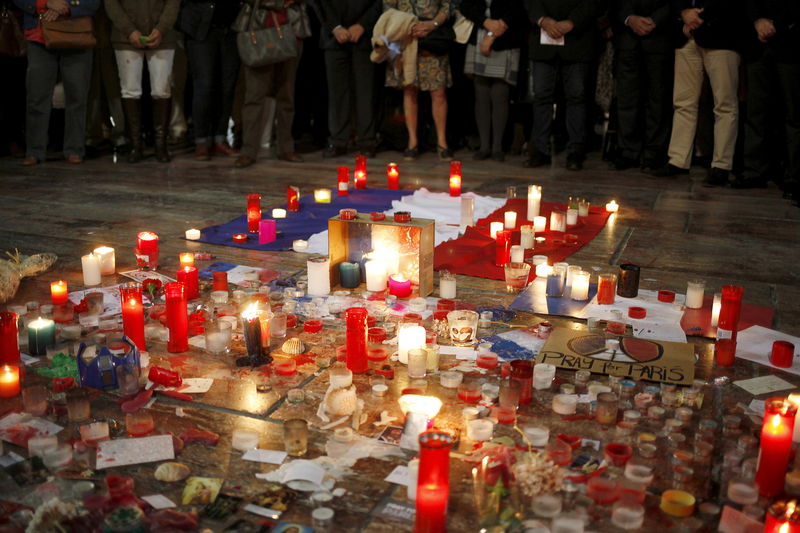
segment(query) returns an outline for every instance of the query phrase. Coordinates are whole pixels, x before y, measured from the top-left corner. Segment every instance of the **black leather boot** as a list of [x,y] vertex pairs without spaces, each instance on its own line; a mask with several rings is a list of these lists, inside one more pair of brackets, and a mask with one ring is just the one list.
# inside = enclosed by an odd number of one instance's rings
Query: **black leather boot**
[[130,141],[130,151],[128,157],[128,163],[138,163],[143,158],[142,143],[141,120],[141,108],[139,99],[127,98],[121,99],[126,121],[127,130]]
[[165,163],[170,162],[171,158],[167,148],[167,134],[170,116],[170,99],[153,99],[153,115],[154,137],[156,159],[160,162]]

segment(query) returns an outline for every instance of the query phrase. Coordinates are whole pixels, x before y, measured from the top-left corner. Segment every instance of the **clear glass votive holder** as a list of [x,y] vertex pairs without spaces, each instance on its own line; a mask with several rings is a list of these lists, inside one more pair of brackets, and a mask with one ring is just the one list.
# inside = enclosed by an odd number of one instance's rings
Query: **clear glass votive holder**
[[24,411],[34,416],[44,416],[48,410],[48,392],[45,386],[39,385],[27,385],[22,390],[22,398]]
[[232,331],[232,326],[230,322],[221,320],[214,320],[207,323],[205,330],[205,345],[208,352],[215,354],[221,354],[228,353],[231,347]]
[[82,422],[89,419],[91,411],[88,393],[86,389],[81,388],[77,388],[67,391],[66,398],[66,403],[68,418],[70,422]]
[[271,338],[282,338],[286,337],[287,331],[287,314],[283,312],[275,312],[272,318],[269,323],[269,328]]
[[524,289],[527,285],[531,268],[530,264],[522,262],[509,262],[504,265],[504,273],[506,285],[506,291],[509,293],[517,293]]
[[448,328],[452,344],[456,346],[472,346],[476,340],[479,316],[477,312],[470,310],[457,310],[448,312],[447,318],[448,320]]
[[303,456],[307,453],[308,437],[308,425],[306,420],[302,419],[289,419],[284,422],[284,447],[288,455],[295,457]]

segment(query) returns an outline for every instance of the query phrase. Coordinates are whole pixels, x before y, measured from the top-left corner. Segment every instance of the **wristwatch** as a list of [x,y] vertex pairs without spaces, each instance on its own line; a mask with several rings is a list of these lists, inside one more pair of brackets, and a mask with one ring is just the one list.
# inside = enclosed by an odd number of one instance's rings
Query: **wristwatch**
[[488,37],[494,37],[495,35],[492,31],[488,31],[487,34]]
[[432,20],[433,23],[436,28],[437,26],[438,28],[439,24],[436,20]]

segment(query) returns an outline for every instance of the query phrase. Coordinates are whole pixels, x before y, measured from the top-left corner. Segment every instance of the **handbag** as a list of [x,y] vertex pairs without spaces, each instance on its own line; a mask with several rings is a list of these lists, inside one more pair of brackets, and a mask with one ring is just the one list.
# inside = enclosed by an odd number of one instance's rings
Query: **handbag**
[[[259,20],[263,21],[268,15],[268,11],[278,11],[283,9],[284,0],[263,0],[254,3],[258,5],[252,5],[248,2],[243,3],[239,13],[230,28],[235,32],[244,32],[251,29],[250,25],[251,17],[254,16]],[[255,15],[251,14],[256,11]]]
[[295,37],[299,39],[304,39],[309,37],[312,35],[312,31],[308,14],[304,5],[295,3],[289,6],[286,11],[289,22],[295,34]]
[[21,27],[17,18],[11,10],[7,6],[3,5],[0,11],[0,55],[12,57],[24,57],[27,52],[27,47]]
[[247,26],[248,30],[237,33],[236,40],[241,62],[250,67],[263,67],[298,57],[297,41],[290,24],[280,25],[275,11],[269,11],[275,27],[253,29],[254,14],[258,11],[259,0],[256,0],[256,5],[251,11]]
[[50,22],[42,21],[41,26],[46,48],[51,49],[91,49],[96,47],[97,42],[94,34],[92,17],[85,16],[72,18],[62,19]]
[[[453,26],[453,20],[451,16],[446,21],[438,26],[426,36],[418,39],[418,45],[419,49],[435,55],[444,55],[448,54],[451,44],[455,41],[456,35]],[[433,19],[419,17],[416,7],[416,2],[412,0],[411,5],[414,13],[420,21],[428,21]]]

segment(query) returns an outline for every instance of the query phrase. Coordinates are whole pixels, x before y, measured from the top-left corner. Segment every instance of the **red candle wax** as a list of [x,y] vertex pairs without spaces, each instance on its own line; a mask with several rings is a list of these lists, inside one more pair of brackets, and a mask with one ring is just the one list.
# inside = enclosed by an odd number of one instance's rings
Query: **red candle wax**
[[152,232],[144,231],[137,234],[137,246],[135,252],[137,259],[137,267],[144,268],[151,270],[156,270],[158,266],[159,254],[159,248],[158,244],[159,240],[158,235]]
[[600,279],[598,282],[597,303],[603,305],[609,305],[613,304],[615,299],[616,285],[615,281],[611,279]]
[[164,285],[164,289],[166,300],[167,327],[169,331],[169,339],[167,348],[170,353],[178,353],[188,351],[189,347],[188,342],[188,324],[187,301],[184,284],[180,282],[171,282]]
[[520,393],[519,404],[523,406],[532,402],[533,366],[533,362],[528,360],[513,360],[511,363],[511,370],[510,379],[520,382]]
[[295,374],[297,369],[297,362],[293,359],[285,359],[283,360],[277,360],[273,363],[273,367],[276,375],[285,376],[290,376]]
[[154,383],[168,388],[179,387],[182,385],[182,378],[180,374],[172,370],[154,366],[150,368],[148,375],[149,380]]
[[146,350],[144,328],[144,311],[142,299],[142,287],[140,283],[133,282],[123,284],[120,288],[120,294],[122,313],[124,334],[129,340],[141,350]]
[[184,283],[187,300],[195,299],[199,297],[199,272],[196,266],[184,266],[177,270],[177,281]]
[[715,361],[718,366],[728,367],[733,366],[735,359],[736,343],[733,339],[727,338],[725,339],[717,339],[714,346],[714,353]]
[[18,314],[10,312],[0,312],[0,365],[20,365],[20,352],[18,342]]
[[378,362],[386,360],[389,354],[387,349],[378,347],[380,348],[375,348],[367,350],[367,358],[369,361]]
[[461,161],[452,161],[450,165],[449,192],[451,197],[457,197],[461,195],[462,169]]
[[388,277],[389,293],[399,298],[408,298],[411,294],[411,280],[406,280],[402,274],[396,274],[398,275]]
[[287,210],[290,211],[295,212],[300,210],[300,205],[299,201],[300,197],[300,192],[298,187],[294,186],[287,186]]
[[400,176],[398,163],[391,162],[387,164],[387,188],[390,190],[399,190],[399,178]]
[[792,440],[794,421],[797,409],[786,398],[771,398],[765,401],[765,412],[761,435],[759,459],[756,476],[760,494],[765,497],[772,498],[783,492],[786,473],[792,449]]
[[485,354],[481,354],[477,356],[477,361],[476,363],[479,368],[490,369],[497,367],[498,363],[498,358],[497,354],[493,353],[489,353]]
[[247,195],[246,213],[248,232],[251,233],[258,233],[258,226],[261,219],[261,194],[253,193]]
[[367,355],[367,334],[368,326],[367,321],[368,311],[364,308],[350,308],[345,311],[347,356],[346,360],[347,368],[355,374],[366,372],[369,369]]
[[213,291],[228,291],[228,283],[227,272],[221,271],[212,273],[213,285]]
[[512,409],[508,409],[500,407],[492,407],[492,414],[497,420],[499,424],[505,424],[503,425],[513,424],[516,420],[516,412]]
[[345,196],[349,195],[349,189],[348,191],[349,181],[349,168],[345,166],[338,166],[337,169],[337,192],[338,196]]
[[57,306],[66,304],[68,301],[68,285],[66,281],[60,280],[50,284],[51,296],[51,301],[53,305]]
[[744,289],[742,287],[733,285],[724,285],[721,290],[722,294],[718,323],[717,338],[729,338],[736,339],[741,310]]
[[357,155],[355,159],[354,180],[355,184],[355,188],[361,190],[366,189],[367,173],[367,159],[365,155]]
[[795,347],[791,342],[781,340],[775,341],[773,343],[770,359],[770,362],[774,365],[779,367],[786,368],[791,367],[792,365]]
[[512,234],[512,230],[502,230],[497,232],[496,237],[496,255],[495,260],[496,266],[502,267],[510,261],[511,242]]
[[316,333],[322,330],[323,325],[321,320],[308,320],[303,324],[304,332],[311,333]]
[[449,434],[436,431],[426,431],[420,435],[420,459],[416,498],[416,509],[414,529],[414,533],[444,533],[446,529],[446,519],[449,494],[449,454],[454,440]]

